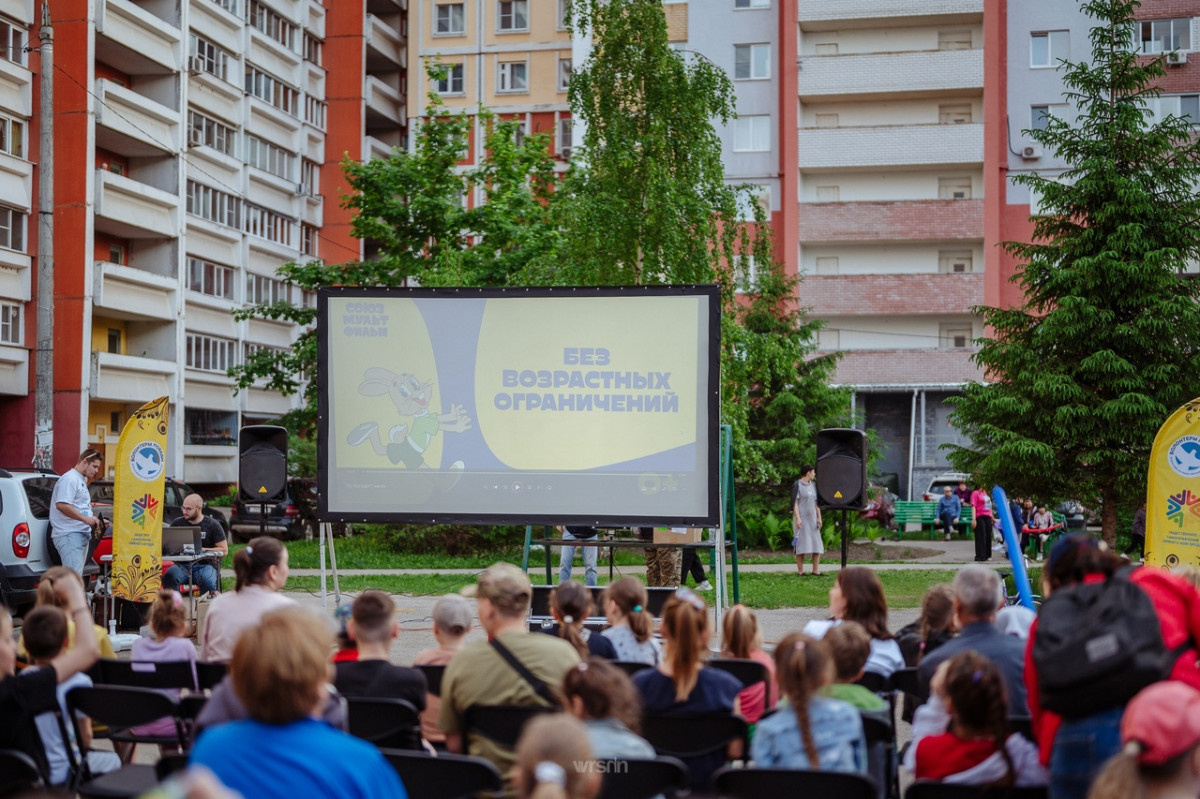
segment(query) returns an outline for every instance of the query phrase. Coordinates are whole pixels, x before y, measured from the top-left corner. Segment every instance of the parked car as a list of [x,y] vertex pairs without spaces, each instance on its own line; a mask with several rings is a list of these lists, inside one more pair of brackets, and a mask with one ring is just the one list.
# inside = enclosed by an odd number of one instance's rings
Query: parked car
[[928,488],[922,496],[923,501],[936,501],[942,497],[944,486],[949,486],[954,489],[958,488],[960,482],[966,481],[970,487],[971,476],[969,474],[956,472],[948,472],[936,476],[932,479]]
[[[232,506],[231,527],[233,540],[241,542],[248,541],[264,532],[288,540],[310,540],[317,535],[319,522],[316,515],[317,505],[317,481],[313,478],[294,477],[288,479],[285,486],[287,495],[277,503],[269,504],[243,502],[240,498]],[[348,532],[348,526],[339,523],[334,525],[334,534],[343,535]]]
[[874,521],[884,528],[890,528],[895,513],[894,504],[898,497],[885,486],[872,483],[867,490],[867,503],[859,515],[861,519]]
[[[187,483],[168,476],[164,482],[163,509],[162,519],[164,524],[169,524],[182,515],[182,502],[189,494],[196,493]],[[115,483],[112,478],[100,478],[93,481],[89,486],[93,509],[111,519],[111,507],[114,501]],[[223,513],[212,511],[206,501],[203,507],[204,515],[214,517],[220,524],[228,537],[231,526]]]

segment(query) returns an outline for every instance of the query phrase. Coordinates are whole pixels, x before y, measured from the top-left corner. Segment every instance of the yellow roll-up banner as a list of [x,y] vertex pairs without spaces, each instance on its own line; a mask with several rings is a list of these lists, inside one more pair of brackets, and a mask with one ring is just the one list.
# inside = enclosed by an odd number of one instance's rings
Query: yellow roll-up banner
[[1200,397],[1177,409],[1161,427],[1154,440],[1150,457],[1146,511],[1146,538],[1145,557],[1147,563],[1168,567],[1183,564],[1200,565]]
[[147,403],[134,413],[123,428],[117,447],[113,515],[113,548],[112,581],[114,595],[129,601],[151,602],[161,587],[161,565],[165,460],[168,425],[168,398],[164,396]]

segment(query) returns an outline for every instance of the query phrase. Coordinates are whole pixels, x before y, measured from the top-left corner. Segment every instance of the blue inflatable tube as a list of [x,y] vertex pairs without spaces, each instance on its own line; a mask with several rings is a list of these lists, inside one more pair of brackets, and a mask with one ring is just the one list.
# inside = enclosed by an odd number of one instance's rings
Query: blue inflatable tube
[[1013,568],[1014,582],[1018,593],[1020,604],[1036,612],[1029,578],[1025,567],[1023,553],[1020,547],[1020,531],[1015,528],[1010,505],[1004,490],[1001,486],[993,486],[994,509],[1002,523],[1002,532],[1010,562]]

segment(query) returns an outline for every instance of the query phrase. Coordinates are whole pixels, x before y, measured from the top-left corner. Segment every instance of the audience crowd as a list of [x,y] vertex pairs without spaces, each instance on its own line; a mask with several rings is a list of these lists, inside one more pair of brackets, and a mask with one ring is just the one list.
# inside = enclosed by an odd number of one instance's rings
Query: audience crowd
[[[874,570],[856,565],[840,570],[829,592],[829,618],[788,634],[767,651],[755,613],[739,604],[714,621],[705,599],[683,586],[666,597],[656,626],[646,589],[637,578],[623,577],[596,596],[581,583],[566,581],[550,591],[551,621],[530,625],[531,584],[525,572],[509,564],[494,564],[460,595],[442,596],[432,608],[432,643],[408,667],[389,660],[399,625],[392,597],[366,590],[336,616],[343,622],[335,653],[335,626],[279,593],[287,578],[287,550],[274,539],[258,538],[234,557],[237,589],[214,600],[200,639],[199,659],[229,665],[186,734],[188,768],[174,777],[189,795],[263,797],[406,797],[401,768],[384,757],[392,748],[473,755],[492,763],[503,777],[509,795],[555,799],[598,796],[607,763],[651,759],[664,748],[656,733],[665,719],[740,719],[745,731],[718,748],[683,757],[689,788],[711,791],[715,772],[735,759],[752,768],[821,770],[870,775],[884,797],[899,766],[917,780],[1008,788],[1044,786],[1050,799],[1200,796],[1200,594],[1194,581],[1151,566],[1136,567],[1084,534],[1060,537],[1045,557],[1038,614],[1008,607],[1002,580],[991,567],[974,563],[925,594],[918,621],[892,634],[884,589]],[[24,620],[19,647],[8,611],[0,611],[0,746],[27,753],[51,786],[77,787],[79,780],[122,769],[133,751],[94,749],[87,718],[69,718],[68,692],[94,684],[88,674],[104,650],[76,574],[52,569]],[[163,590],[149,610],[150,635],[136,642],[133,661],[197,663],[178,591]],[[356,700],[396,700],[411,713],[411,726],[368,741],[350,734]],[[476,722],[484,709],[518,710],[522,724],[507,737]],[[169,717],[133,729],[162,743],[177,727]],[[896,716],[911,720],[911,741],[899,754],[894,750]],[[710,658],[714,628],[720,631],[719,660]],[[891,742],[868,732],[882,719]],[[426,681],[432,667],[440,667],[440,686]]]

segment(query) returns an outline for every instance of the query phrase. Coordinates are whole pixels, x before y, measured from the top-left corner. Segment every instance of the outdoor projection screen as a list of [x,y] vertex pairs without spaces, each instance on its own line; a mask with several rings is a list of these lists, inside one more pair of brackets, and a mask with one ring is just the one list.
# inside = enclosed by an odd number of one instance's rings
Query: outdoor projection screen
[[362,521],[708,526],[718,523],[719,292],[716,286],[462,289],[328,288],[319,291],[319,511],[322,521]]

